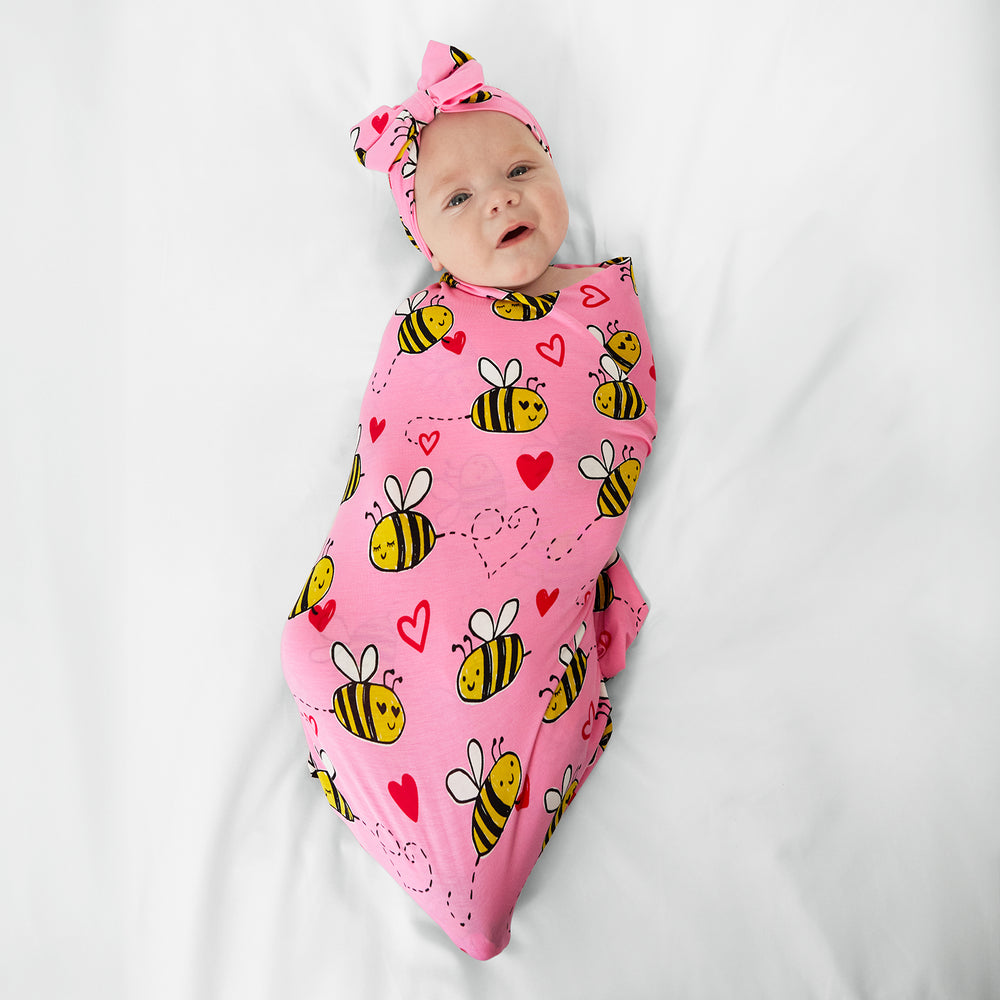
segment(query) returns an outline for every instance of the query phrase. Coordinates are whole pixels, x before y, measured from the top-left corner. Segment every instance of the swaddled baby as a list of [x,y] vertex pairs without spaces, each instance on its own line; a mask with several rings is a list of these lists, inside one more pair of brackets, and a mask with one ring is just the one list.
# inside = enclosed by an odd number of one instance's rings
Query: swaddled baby
[[506,93],[484,83],[479,64],[457,48],[429,43],[416,93],[398,106],[378,108],[354,129],[355,152],[364,166],[386,172],[408,236],[442,274],[438,282],[407,298],[386,329],[362,405],[358,447],[333,525],[283,631],[282,666],[304,723],[311,769],[333,807],[357,838],[463,950],[482,960],[508,945],[513,908],[529,873],[611,737],[611,706],[604,681],[620,671],[647,610],[616,548],[655,432],[655,372],[629,257],[591,266],[552,265],[569,225],[566,201],[542,131],[530,112]]

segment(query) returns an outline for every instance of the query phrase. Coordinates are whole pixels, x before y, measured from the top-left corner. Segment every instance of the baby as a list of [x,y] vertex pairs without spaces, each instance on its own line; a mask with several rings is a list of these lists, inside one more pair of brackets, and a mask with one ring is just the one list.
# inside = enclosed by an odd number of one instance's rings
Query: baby
[[655,372],[629,257],[585,267],[552,264],[569,226],[565,197],[541,127],[526,108],[500,89],[484,84],[479,64],[457,48],[429,43],[416,93],[399,106],[378,108],[354,129],[355,152],[364,166],[386,172],[406,233],[442,276],[407,300],[387,327],[362,405],[357,453],[331,531],[283,630],[283,671],[302,715],[313,775],[354,835],[459,946],[477,959],[491,958],[508,945],[513,908],[529,873],[611,737],[611,706],[604,681],[620,671],[647,607],[616,549],[654,432]]

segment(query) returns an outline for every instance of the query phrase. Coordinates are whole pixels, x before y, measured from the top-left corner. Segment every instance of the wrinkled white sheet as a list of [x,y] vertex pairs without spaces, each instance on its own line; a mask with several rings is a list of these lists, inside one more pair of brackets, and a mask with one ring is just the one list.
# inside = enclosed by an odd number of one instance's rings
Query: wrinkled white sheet
[[[1000,995],[1000,814],[998,266],[1000,262],[997,10],[985,2],[739,0],[473,4],[148,2],[76,4],[45,0],[5,6],[0,40],[4,157],[2,426],[4,758],[0,992],[9,997],[258,998],[361,996],[374,998],[647,997],[985,1000]],[[633,254],[657,359],[661,433],[622,545],[652,609],[627,670],[615,683],[615,740],[525,888],[507,952],[484,966],[460,954],[343,830],[304,768],[301,730],[278,665],[279,631],[343,490],[357,405],[387,315],[428,273],[401,236],[383,180],[356,167],[347,132],[365,111],[409,92],[429,36],[466,47],[545,124],[574,215],[565,261]]]

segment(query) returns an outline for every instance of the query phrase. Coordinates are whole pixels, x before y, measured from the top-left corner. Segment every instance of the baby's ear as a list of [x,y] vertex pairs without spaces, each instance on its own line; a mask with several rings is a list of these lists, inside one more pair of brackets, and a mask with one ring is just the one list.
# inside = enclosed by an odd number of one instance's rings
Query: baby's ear
[[430,255],[430,260],[432,267],[436,272],[440,272],[444,270],[444,265],[436,256],[430,248],[428,248]]

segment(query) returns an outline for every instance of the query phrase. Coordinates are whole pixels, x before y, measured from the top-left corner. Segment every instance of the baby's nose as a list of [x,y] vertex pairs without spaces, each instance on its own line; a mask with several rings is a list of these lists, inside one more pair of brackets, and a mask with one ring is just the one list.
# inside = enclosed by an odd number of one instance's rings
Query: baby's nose
[[489,203],[491,213],[496,214],[506,208],[516,206],[519,202],[519,194],[516,188],[512,186],[503,185],[494,189]]

